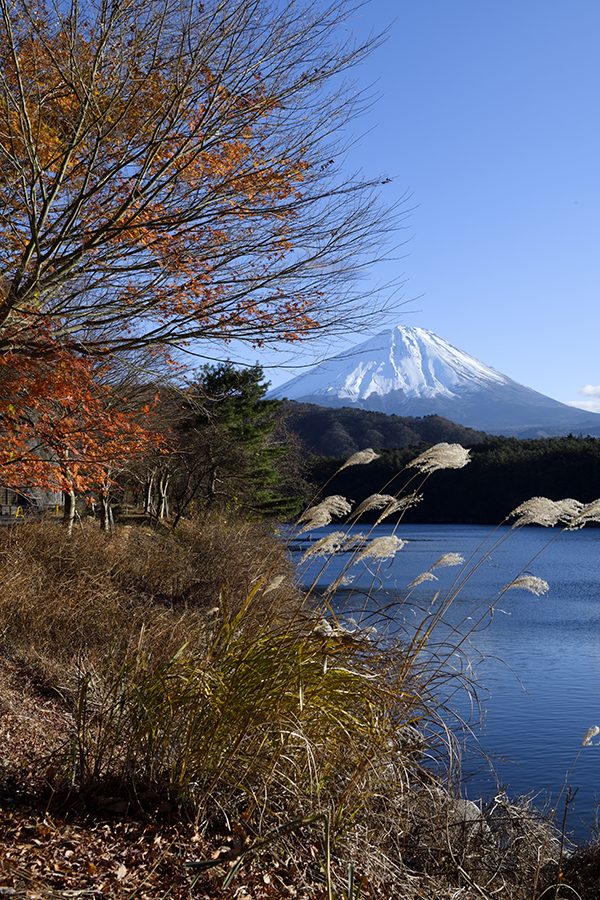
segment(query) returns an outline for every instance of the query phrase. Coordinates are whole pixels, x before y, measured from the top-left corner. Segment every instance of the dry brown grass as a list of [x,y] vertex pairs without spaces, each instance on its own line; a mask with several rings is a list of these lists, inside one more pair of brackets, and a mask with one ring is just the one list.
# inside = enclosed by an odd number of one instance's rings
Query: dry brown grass
[[[22,859],[39,858],[39,829],[52,834],[55,848],[68,848],[67,832],[90,829],[89,845],[102,849],[100,821],[123,822],[123,835],[134,830],[140,843],[139,860],[152,858],[152,843],[166,815],[169,829],[181,823],[165,875],[148,896],[233,897],[242,883],[249,897],[324,897],[324,816],[331,826],[331,886],[342,900],[350,865],[365,880],[361,896],[391,900],[500,897],[505,900],[535,900],[532,893],[552,897],[558,876],[559,841],[547,822],[530,806],[500,798],[482,814],[481,828],[461,819],[460,804],[444,779],[453,760],[452,737],[427,730],[445,675],[427,684],[427,670],[408,655],[406,634],[399,643],[355,642],[311,633],[319,619],[311,619],[311,602],[298,593],[282,546],[267,532],[252,525],[215,519],[181,527],[174,536],[126,526],[109,537],[87,522],[69,538],[54,521],[23,525],[0,533],[0,614],[3,654],[0,658],[0,738],[6,750],[0,781],[0,844],[8,852],[11,836],[24,834],[14,812],[28,782],[32,843],[23,842]],[[222,892],[229,862],[202,873],[194,890],[183,866],[185,860],[219,856],[218,846],[250,848],[275,826],[316,813],[322,818],[284,834],[248,858],[236,885]],[[558,897],[596,898],[598,849],[592,847],[564,860]],[[93,861],[84,874],[64,858],[63,887],[120,896],[119,866],[100,884],[93,875]],[[23,885],[23,896],[42,883],[22,868],[0,868],[0,886]],[[414,720],[426,738],[426,756],[400,736],[399,725]],[[65,756],[54,752],[75,736],[76,757],[65,781]],[[49,805],[60,801],[71,817],[70,825],[48,815]]]
[[[223,601],[233,614],[242,606],[253,587],[276,573],[289,580],[290,570],[280,545],[266,532],[242,522],[228,526],[217,518],[205,520],[201,525],[185,524],[173,538],[145,528],[124,527],[111,537],[104,534],[91,522],[86,522],[70,536],[53,520],[0,530],[0,617],[2,642],[51,671],[63,671],[82,650],[88,658],[105,657],[108,648],[126,648],[144,628],[147,649],[158,659],[166,659],[184,644],[190,633],[202,626]],[[278,593],[270,592],[269,607]]]

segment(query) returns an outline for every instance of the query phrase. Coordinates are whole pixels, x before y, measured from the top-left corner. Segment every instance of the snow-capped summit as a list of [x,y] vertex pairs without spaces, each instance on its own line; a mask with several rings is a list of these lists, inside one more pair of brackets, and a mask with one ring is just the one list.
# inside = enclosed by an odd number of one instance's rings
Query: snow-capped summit
[[600,417],[563,404],[518,383],[429,331],[421,328],[396,326],[294,378],[270,392],[271,396],[332,407],[350,406],[405,416],[421,416],[436,413],[464,425],[491,432],[510,434],[557,434],[570,432],[600,434]]
[[429,331],[421,328],[399,326],[382,333],[338,356],[291,380],[277,389],[277,395],[299,400],[311,396],[344,400],[363,406],[374,394],[380,397],[401,391],[405,399],[417,398],[454,397],[467,391],[480,389],[490,384],[496,385],[510,383],[510,379]]

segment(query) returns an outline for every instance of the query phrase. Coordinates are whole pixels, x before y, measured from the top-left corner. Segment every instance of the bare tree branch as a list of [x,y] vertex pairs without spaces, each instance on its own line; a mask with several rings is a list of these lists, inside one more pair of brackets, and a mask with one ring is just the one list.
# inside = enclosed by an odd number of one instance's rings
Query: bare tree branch
[[379,180],[343,172],[345,129],[367,102],[347,81],[347,72],[379,42],[374,39],[361,46],[340,36],[353,8],[344,0],[288,0],[287,4],[271,4],[266,0],[206,0],[90,0],[86,3],[0,0],[4,27],[0,42],[0,266],[5,278],[0,298],[0,349],[30,351],[31,320],[48,321],[66,346],[80,353],[102,355],[133,352],[148,347],[172,348],[191,341],[235,338],[258,345],[304,338],[322,330],[340,330],[375,316],[384,301],[362,295],[357,282],[382,251],[401,214],[384,209],[378,198]]

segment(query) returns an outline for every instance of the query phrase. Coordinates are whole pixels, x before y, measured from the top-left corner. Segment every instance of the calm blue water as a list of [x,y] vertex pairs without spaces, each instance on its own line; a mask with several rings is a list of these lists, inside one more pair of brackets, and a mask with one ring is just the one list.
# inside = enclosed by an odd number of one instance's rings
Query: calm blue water
[[[447,619],[465,634],[488,608],[490,598],[524,569],[548,581],[550,593],[539,597],[523,590],[510,590],[496,603],[492,622],[489,615],[465,645],[482,688],[484,720],[476,732],[485,753],[496,757],[493,773],[488,766],[465,762],[465,769],[480,769],[468,780],[468,796],[490,799],[501,786],[510,796],[533,795],[539,807],[556,800],[589,726],[600,725],[600,528],[561,533],[554,529],[530,527],[515,532],[499,528],[494,538],[509,538],[491,551],[491,556],[472,574],[453,601]],[[459,553],[468,559],[489,537],[491,528],[480,526],[400,526],[394,533],[408,542],[392,560],[383,560],[376,579],[362,564],[349,570],[362,573],[355,584],[336,596],[352,610],[360,610],[365,602],[360,589],[370,589],[373,598],[367,605],[370,610],[378,603],[384,605],[445,553]],[[569,817],[569,829],[577,841],[585,840],[595,819],[596,799],[600,804],[600,745],[584,748],[567,783],[579,790]],[[460,572],[460,568],[436,569],[439,581],[422,583],[395,617],[417,620],[437,590],[440,604]],[[303,580],[323,588],[340,570],[348,556],[343,554],[321,574],[322,559],[311,564]],[[458,694],[452,702],[463,717],[469,715],[469,700]],[[328,527],[303,538],[303,547],[335,529]],[[393,528],[383,525],[374,530],[371,537],[392,534]],[[562,820],[564,794],[558,818]]]

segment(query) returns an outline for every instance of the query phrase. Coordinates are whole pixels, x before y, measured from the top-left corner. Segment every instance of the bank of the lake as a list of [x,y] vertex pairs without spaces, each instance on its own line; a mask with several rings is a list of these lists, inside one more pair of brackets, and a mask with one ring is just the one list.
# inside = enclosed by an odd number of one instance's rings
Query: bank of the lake
[[[478,760],[464,759],[467,794],[488,799],[503,787],[510,796],[532,795],[540,806],[557,798],[587,729],[600,721],[600,530],[591,528],[558,534],[558,530],[531,526],[514,533],[507,527],[495,531],[492,540],[505,539],[467,581],[453,601],[447,620],[465,634],[477,620],[486,601],[524,569],[548,581],[549,593],[538,597],[520,589],[507,592],[495,606],[494,614],[470,637],[466,650],[482,687],[484,722],[476,732],[482,747],[494,760],[495,774]],[[406,585],[432,565],[443,553],[459,553],[467,559],[489,545],[491,529],[486,526],[452,525],[400,525],[394,532],[408,543],[390,560],[383,560],[368,608],[389,603],[390,596],[400,596]],[[600,795],[600,746],[585,747],[568,781],[578,790],[569,819],[569,828],[578,842],[588,838],[595,819],[596,795]],[[418,617],[435,593],[440,590],[439,604],[460,570],[449,568],[436,571],[439,580],[426,582],[416,587],[401,615]],[[352,588],[338,594],[338,600],[358,612],[364,601],[359,589],[372,584],[372,576],[367,568]],[[325,586],[345,562],[342,556],[319,575],[322,560],[314,562],[305,576]],[[460,693],[452,700],[461,717],[469,715],[469,699]],[[380,525],[371,536],[391,535],[393,527]]]

